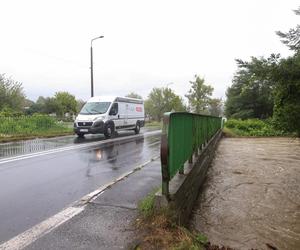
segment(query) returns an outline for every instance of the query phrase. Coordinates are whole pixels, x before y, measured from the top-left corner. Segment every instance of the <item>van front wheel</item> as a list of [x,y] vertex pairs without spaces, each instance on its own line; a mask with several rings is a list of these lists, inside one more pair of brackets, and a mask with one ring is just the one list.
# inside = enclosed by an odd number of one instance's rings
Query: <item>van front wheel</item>
[[78,138],[84,138],[84,134],[82,133],[77,133]]

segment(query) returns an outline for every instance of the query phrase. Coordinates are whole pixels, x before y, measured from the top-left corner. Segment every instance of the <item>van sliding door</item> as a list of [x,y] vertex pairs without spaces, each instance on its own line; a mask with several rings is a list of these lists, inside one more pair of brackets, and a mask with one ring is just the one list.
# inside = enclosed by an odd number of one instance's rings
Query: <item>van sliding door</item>
[[128,118],[129,108],[129,104],[126,103],[125,113],[124,126],[128,126]]

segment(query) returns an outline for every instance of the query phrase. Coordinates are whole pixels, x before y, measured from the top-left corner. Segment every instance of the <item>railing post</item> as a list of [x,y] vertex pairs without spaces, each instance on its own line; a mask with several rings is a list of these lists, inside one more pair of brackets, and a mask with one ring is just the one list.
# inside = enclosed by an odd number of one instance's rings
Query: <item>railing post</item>
[[189,159],[188,163],[192,164],[193,162],[193,155],[191,155]]
[[161,167],[162,173],[162,194],[166,196],[168,199],[169,195],[169,182],[170,178],[169,163],[169,158],[168,160],[169,154],[168,136],[168,132],[170,117],[170,113],[165,113],[163,119],[163,126],[161,138],[161,152],[160,150],[161,158],[161,163],[162,169]]
[[184,166],[182,166],[179,170],[179,174],[184,174]]

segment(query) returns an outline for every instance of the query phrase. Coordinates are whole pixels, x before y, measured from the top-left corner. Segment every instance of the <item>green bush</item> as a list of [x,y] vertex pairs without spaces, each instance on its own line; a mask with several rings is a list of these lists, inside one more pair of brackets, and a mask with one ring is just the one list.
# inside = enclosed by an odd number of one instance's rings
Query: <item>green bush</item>
[[230,119],[225,123],[225,127],[229,128],[230,129],[236,134],[242,136],[280,136],[285,135],[285,131],[275,129],[273,120],[271,119],[266,120],[252,119],[243,120],[237,119]]
[[45,115],[36,114],[31,116],[16,116],[12,117],[0,116],[0,136],[8,136],[33,135],[48,134],[60,132],[66,132],[70,130],[62,124],[52,117]]

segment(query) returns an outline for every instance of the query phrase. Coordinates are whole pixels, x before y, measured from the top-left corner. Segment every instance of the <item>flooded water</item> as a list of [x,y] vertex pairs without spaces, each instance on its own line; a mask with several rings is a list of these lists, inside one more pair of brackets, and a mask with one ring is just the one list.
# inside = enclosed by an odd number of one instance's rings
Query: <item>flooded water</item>
[[220,143],[213,163],[208,173],[207,179],[203,187],[192,216],[190,227],[206,234],[213,244],[225,245],[238,249],[273,249],[300,249],[300,140],[289,138],[223,138]]

